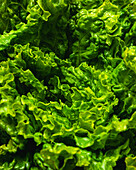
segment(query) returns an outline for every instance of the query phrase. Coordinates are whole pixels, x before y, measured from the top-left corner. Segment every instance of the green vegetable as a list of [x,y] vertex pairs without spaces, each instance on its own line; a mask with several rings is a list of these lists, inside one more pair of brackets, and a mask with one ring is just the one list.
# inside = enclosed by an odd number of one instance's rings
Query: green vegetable
[[78,169],[91,170],[136,169],[136,80],[136,2],[133,0],[56,0],[24,0],[20,1],[14,0],[4,0],[0,2],[0,170],[74,170]]

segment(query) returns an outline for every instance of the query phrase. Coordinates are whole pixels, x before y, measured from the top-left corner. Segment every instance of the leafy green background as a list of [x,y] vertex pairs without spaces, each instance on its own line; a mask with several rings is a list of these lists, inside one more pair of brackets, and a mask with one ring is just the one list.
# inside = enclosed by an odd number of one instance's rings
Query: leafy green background
[[136,0],[33,0],[1,0],[0,3],[0,170],[7,170],[81,170],[79,169],[88,170],[136,170],[136,40]]

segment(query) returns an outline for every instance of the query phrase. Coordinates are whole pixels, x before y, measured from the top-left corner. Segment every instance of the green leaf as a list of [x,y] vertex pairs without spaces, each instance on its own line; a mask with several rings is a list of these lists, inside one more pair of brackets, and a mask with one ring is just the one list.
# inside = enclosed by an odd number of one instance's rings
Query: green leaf
[[134,170],[136,167],[136,157],[129,156],[127,157],[126,157],[125,161],[126,165],[126,169],[129,170]]

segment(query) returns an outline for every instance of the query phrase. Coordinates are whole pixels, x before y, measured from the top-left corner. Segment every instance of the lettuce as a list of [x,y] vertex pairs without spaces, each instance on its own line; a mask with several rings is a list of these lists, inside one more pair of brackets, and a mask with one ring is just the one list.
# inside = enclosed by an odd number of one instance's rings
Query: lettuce
[[3,0],[0,4],[0,169],[15,170],[74,170],[78,169],[91,170],[136,169],[136,139],[135,135],[136,131],[136,82],[135,78],[136,74],[136,45],[135,41],[136,35],[136,4],[134,0],[63,0],[56,1],[52,0],[23,0],[19,2],[15,0]]

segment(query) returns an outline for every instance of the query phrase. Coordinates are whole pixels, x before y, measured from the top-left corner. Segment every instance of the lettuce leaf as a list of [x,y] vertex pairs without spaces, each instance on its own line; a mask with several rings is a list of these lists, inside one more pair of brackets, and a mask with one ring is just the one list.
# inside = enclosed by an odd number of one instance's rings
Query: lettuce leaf
[[5,170],[74,170],[78,169],[93,170],[136,169],[135,157],[136,158],[136,94],[136,45],[135,41],[136,35],[136,4],[134,0],[75,0],[60,0],[56,1],[52,0],[24,0],[20,1],[12,0],[4,0],[0,2],[0,169]]

